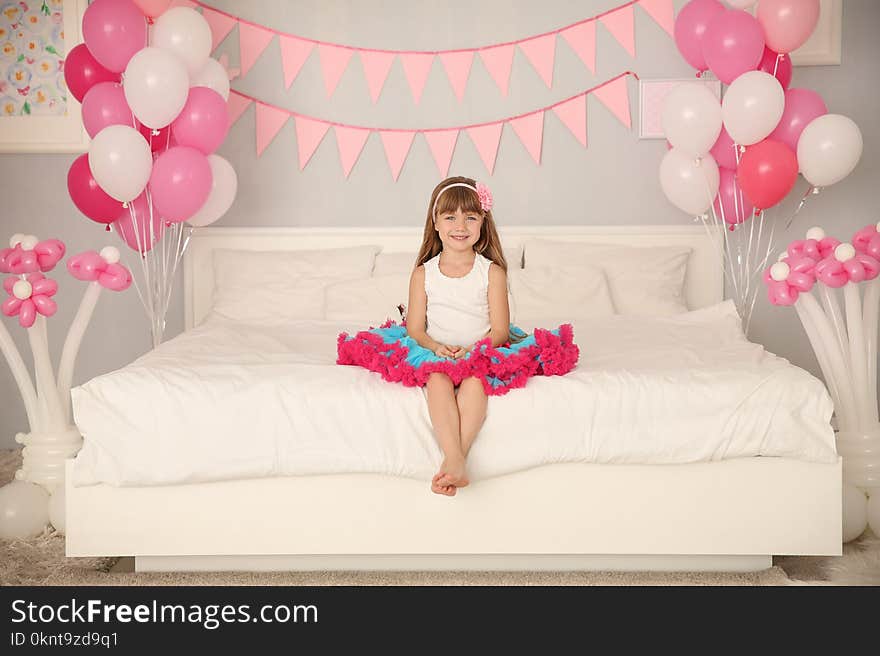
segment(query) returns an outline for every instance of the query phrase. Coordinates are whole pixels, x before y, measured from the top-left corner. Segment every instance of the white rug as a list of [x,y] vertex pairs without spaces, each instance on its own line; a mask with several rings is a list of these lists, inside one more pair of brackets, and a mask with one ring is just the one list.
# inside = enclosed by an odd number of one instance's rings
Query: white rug
[[[845,545],[843,557],[776,557],[772,568],[752,573],[687,572],[683,573],[648,572],[378,572],[166,573],[134,573],[131,558],[65,558],[64,553],[64,538],[49,527],[42,535],[28,540],[0,541],[0,585],[80,585],[103,586],[132,585],[283,585],[305,586],[346,585],[507,585],[724,586],[847,585],[880,585],[880,540],[868,532],[857,541]],[[20,450],[0,450],[0,486],[9,482],[20,463]]]

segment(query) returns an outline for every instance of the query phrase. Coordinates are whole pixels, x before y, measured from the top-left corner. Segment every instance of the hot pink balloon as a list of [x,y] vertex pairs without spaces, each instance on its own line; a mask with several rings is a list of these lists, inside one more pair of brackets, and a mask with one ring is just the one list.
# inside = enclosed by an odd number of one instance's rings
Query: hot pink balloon
[[119,73],[125,70],[126,66],[133,55],[147,45],[147,23],[143,14],[131,0],[94,0],[88,7],[83,16],[82,28],[85,44],[97,62],[109,71]]
[[125,125],[133,127],[135,123],[135,118],[126,101],[122,85],[114,82],[103,82],[96,85],[86,93],[82,103],[82,118],[85,129],[92,138],[104,128],[110,125]]
[[723,168],[719,170],[720,176],[719,190],[714,203],[715,216],[722,217],[727,224],[732,225],[742,223],[753,215],[755,209],[736,184],[736,173],[732,170]]
[[728,133],[726,129],[722,127],[721,133],[710,151],[710,153],[720,168],[736,171],[737,166],[736,149],[737,147]]
[[737,181],[745,195],[755,207],[762,210],[774,205],[783,199],[792,189],[797,178],[798,170],[797,158],[794,152],[781,142],[770,139],[766,139],[747,148],[741,159],[737,172]]
[[792,62],[790,56],[773,51],[765,46],[763,55],[756,69],[775,76],[785,90],[790,86],[792,75]]
[[815,28],[818,21],[820,10],[819,0],[761,0],[758,6],[757,19],[763,28],[767,46],[778,53],[789,53],[795,50],[805,43]]
[[712,18],[702,39],[703,54],[708,67],[724,84],[730,84],[740,75],[757,67],[762,57],[764,49],[764,36],[761,26],[755,18],[743,10],[726,10]]
[[674,27],[674,36],[676,44],[681,54],[689,64],[700,71],[705,71],[708,67],[703,53],[702,42],[709,24],[715,16],[725,11],[724,6],[717,0],[691,0],[677,15]]
[[194,214],[204,203],[211,189],[212,177],[210,165],[206,156],[197,149],[186,146],[175,146],[159,156],[155,161],[149,183],[155,210],[166,220],[174,222],[184,221]]
[[105,82],[119,82],[120,74],[109,71],[98,63],[89,51],[86,45],[82,43],[74,47],[65,58],[63,66],[65,82],[72,95],[81,103],[89,90],[98,83]]
[[150,18],[156,18],[167,10],[172,0],[134,0],[134,2],[143,13],[146,16]]
[[813,90],[800,88],[793,88],[785,91],[785,107],[779,123],[769,137],[785,143],[788,147],[797,153],[797,144],[801,134],[806,126],[816,118],[827,113],[827,108],[821,96]]
[[121,203],[111,197],[98,185],[91,172],[88,162],[88,154],[84,153],[75,160],[69,169],[67,181],[69,194],[77,209],[93,221],[106,224],[112,223],[118,215],[121,208]]
[[229,122],[227,105],[220,94],[208,87],[191,87],[186,103],[180,113],[171,125],[173,135],[179,145],[192,147],[207,155],[212,153],[223,143],[229,128]]
[[113,225],[122,240],[133,250],[140,253],[145,253],[151,250],[155,244],[162,236],[164,229],[164,221],[153,206],[152,222],[150,216],[150,207],[145,191],[129,204],[130,207],[122,210]]
[[155,131],[158,134],[153,134],[154,130],[138,122],[138,129],[150,145],[152,153],[162,152],[177,144],[171,132],[171,125],[168,125]]

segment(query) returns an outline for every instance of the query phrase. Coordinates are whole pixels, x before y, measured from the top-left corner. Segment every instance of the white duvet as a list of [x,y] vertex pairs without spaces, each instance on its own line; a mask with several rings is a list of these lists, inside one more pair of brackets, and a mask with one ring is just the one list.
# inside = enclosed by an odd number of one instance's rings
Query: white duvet
[[[270,476],[358,472],[371,472],[426,479],[436,471],[442,455],[433,437],[423,390],[389,383],[362,368],[335,365],[336,335],[343,330],[352,332],[364,326],[324,321],[301,321],[282,326],[250,325],[214,318],[166,343],[122,369],[96,378],[72,391],[75,420],[86,441],[74,466],[74,484],[155,485]],[[574,322],[575,340],[582,350],[578,367],[565,377],[533,378],[526,387],[489,400],[487,419],[469,457],[469,472],[473,481],[556,462],[631,463],[683,463],[752,456],[780,456],[817,462],[835,462],[831,400],[820,380],[745,339],[732,301],[667,318],[612,317]]]

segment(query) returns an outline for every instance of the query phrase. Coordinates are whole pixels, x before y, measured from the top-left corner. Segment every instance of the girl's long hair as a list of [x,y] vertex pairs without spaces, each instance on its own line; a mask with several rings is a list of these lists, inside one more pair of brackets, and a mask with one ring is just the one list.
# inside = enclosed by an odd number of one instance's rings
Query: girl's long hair
[[[491,211],[483,212],[477,193],[473,190],[465,187],[457,186],[443,192],[437,205],[436,216],[460,209],[464,212],[470,212],[484,216],[480,236],[474,246],[474,250],[507,271],[507,265]],[[454,176],[446,179],[437,185],[432,192],[428,208],[422,244],[419,251],[415,266],[420,266],[442,251],[442,242],[434,226],[433,208],[439,192],[448,185],[458,182],[476,186],[475,180],[460,176]]]

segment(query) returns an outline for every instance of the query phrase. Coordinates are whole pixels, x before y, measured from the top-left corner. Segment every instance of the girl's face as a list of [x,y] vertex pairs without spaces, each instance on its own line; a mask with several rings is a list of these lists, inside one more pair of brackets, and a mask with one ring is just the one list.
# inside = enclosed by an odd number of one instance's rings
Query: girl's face
[[464,212],[460,208],[453,212],[438,213],[434,221],[434,226],[442,242],[445,249],[456,251],[472,250],[475,244],[480,238],[483,217],[480,213]]

